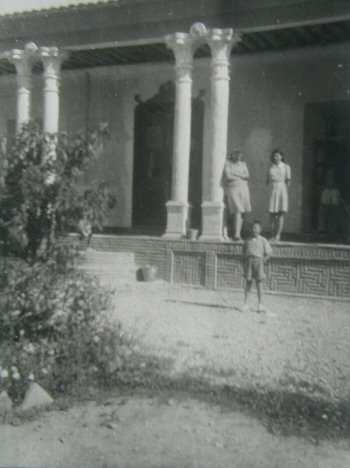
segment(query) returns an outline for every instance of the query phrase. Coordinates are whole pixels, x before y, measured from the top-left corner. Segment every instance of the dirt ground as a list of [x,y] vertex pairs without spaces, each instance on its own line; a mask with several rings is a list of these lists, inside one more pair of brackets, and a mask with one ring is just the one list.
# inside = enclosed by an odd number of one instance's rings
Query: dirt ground
[[[206,382],[213,388],[220,388],[224,385],[239,388],[256,385],[269,391],[300,391],[316,399],[320,396],[328,401],[341,401],[349,398],[350,378],[350,302],[297,298],[268,295],[265,302],[269,312],[264,314],[240,312],[241,293],[222,292],[176,287],[157,282],[150,284],[122,285],[116,293],[116,307],[111,318],[121,322],[126,332],[137,341],[138,352],[156,356],[169,364],[165,371],[171,378],[186,376]],[[43,467],[240,467],[305,467],[340,468],[350,466],[350,439],[336,438],[315,439],[312,435],[299,437],[271,432],[265,421],[253,414],[221,401],[220,396],[215,399],[197,397],[193,394],[169,389],[159,390],[117,390],[105,400],[78,404],[67,410],[45,412],[35,420],[16,427],[8,424],[0,425],[0,466]]]
[[296,468],[305,467],[344,468],[350,466],[350,450],[340,442],[334,443],[326,442],[316,445],[310,441],[293,437],[279,437],[268,433],[265,428],[252,418],[189,398],[164,395],[140,394],[117,397],[107,406],[90,403],[63,411],[46,413],[38,420],[18,427],[4,426],[0,428],[0,467],[82,467],[86,468],[129,467],[133,468],[164,467],[237,467]]
[[319,391],[331,398],[348,398],[350,390],[350,302],[266,294],[265,301],[267,314],[256,313],[256,296],[252,296],[251,313],[241,313],[242,293],[188,288],[159,283],[138,283],[136,287],[123,287],[116,295],[116,307],[113,316],[122,323],[124,328],[139,344],[143,352],[147,352],[173,361],[168,371],[172,376],[184,373],[198,376],[216,384],[228,384],[242,387],[251,382],[270,388],[281,388],[281,383],[290,387],[298,383],[311,390]]

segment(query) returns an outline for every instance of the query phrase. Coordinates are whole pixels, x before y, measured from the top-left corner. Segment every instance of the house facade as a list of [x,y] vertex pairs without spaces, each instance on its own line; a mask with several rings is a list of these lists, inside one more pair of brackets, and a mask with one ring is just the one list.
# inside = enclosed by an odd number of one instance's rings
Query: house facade
[[[107,222],[110,228],[165,234],[166,238],[177,239],[185,235],[189,227],[199,229],[201,240],[222,241],[225,227],[222,179],[223,166],[228,152],[239,148],[243,151],[250,173],[250,189],[254,216],[268,226],[268,190],[266,180],[271,151],[276,147],[282,149],[292,169],[292,182],[290,190],[290,210],[286,218],[285,231],[292,234],[311,233],[318,228],[317,214],[324,168],[329,164],[340,140],[347,141],[350,121],[350,7],[349,1],[303,0],[200,0],[118,0],[0,16],[0,132],[11,139],[23,122],[31,118],[40,121],[48,132],[65,131],[73,134],[81,130],[93,130],[101,122],[109,122],[111,137],[102,158],[89,168],[81,182],[84,187],[98,179],[106,181],[118,201]],[[350,155],[345,154],[336,161],[338,172],[347,174]]]

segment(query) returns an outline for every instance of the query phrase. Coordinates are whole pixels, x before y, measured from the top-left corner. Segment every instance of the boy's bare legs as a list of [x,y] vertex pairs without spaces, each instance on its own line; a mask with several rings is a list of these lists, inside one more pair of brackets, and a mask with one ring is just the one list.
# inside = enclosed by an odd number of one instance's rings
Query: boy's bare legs
[[252,284],[252,280],[246,280],[245,295],[244,300],[244,304],[243,309],[244,311],[248,311],[249,309],[249,301]]
[[256,281],[258,300],[258,312],[264,312],[265,310],[263,305],[262,305],[263,287],[263,282],[258,280]]
[[278,241],[280,240],[281,234],[283,229],[284,221],[284,215],[283,213],[279,213],[277,216],[277,227],[275,239]]

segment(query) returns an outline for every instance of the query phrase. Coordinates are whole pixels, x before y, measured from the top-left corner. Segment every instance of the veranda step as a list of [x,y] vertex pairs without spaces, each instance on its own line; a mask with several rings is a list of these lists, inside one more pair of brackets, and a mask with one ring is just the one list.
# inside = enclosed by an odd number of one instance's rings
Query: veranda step
[[88,249],[85,254],[86,261],[90,264],[98,263],[99,264],[124,264],[135,265],[135,254],[130,252],[120,252],[104,251],[100,251],[92,249]]
[[83,256],[80,268],[85,271],[98,277],[105,283],[112,284],[115,282],[132,282],[136,281],[136,275],[137,267],[135,263],[135,254],[128,252],[120,252],[100,251],[92,249],[88,249]]

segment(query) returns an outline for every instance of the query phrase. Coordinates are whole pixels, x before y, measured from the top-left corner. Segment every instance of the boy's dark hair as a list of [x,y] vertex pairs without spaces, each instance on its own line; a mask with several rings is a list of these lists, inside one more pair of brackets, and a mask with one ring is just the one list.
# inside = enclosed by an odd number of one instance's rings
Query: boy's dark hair
[[252,226],[255,225],[259,225],[261,228],[262,225],[260,221],[259,220],[255,220],[252,222]]
[[274,164],[274,158],[275,154],[280,154],[283,162],[284,162],[284,155],[283,151],[279,150],[281,149],[276,148],[272,151],[271,156],[271,160]]

